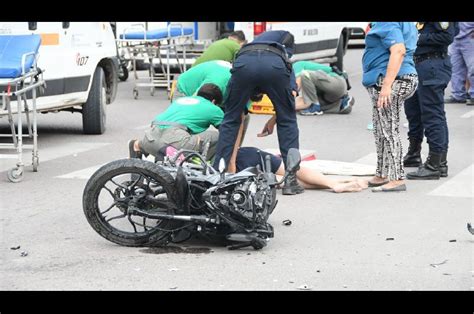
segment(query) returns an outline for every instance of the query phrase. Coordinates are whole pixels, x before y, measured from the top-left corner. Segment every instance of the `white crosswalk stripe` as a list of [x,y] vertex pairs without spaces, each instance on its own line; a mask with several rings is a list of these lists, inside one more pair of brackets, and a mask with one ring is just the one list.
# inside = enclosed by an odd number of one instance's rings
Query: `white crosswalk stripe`
[[474,110],[472,110],[462,115],[461,118],[469,118],[474,117]]
[[88,179],[92,176],[94,172],[100,168],[103,164],[99,164],[101,165],[97,165],[83,169],[66,174],[58,176],[54,177],[56,178],[67,179]]
[[474,176],[474,165],[471,165],[447,181],[446,182],[429,193],[428,195],[438,196],[459,197],[465,197],[474,198],[474,188],[473,184]]
[[[111,144],[112,143],[78,142],[72,142],[68,143],[65,143],[57,146],[44,148],[40,148],[38,152],[39,160],[41,169],[41,163],[51,160],[64,157],[70,155],[76,155],[83,152],[100,148]],[[12,168],[16,165],[16,161],[11,158],[17,158],[13,150],[12,153],[13,154],[3,155],[0,161],[0,172],[6,171]],[[23,162],[26,168],[27,167],[32,165],[32,154],[31,150],[23,150]]]

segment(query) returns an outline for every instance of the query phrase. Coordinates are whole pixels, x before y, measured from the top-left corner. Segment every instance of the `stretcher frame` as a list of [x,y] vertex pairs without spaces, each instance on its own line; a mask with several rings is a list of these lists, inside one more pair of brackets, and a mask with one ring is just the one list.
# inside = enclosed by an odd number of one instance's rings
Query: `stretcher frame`
[[[21,67],[22,71],[20,76],[15,78],[0,78],[0,94],[2,98],[2,109],[7,111],[7,116],[11,131],[11,134],[0,134],[1,137],[12,137],[13,143],[0,143],[0,149],[7,149],[9,150],[16,149],[17,166],[12,168],[7,172],[7,176],[10,181],[15,183],[20,182],[23,178],[24,171],[23,154],[23,149],[32,149],[32,162],[33,172],[37,172],[39,164],[37,132],[37,109],[36,105],[37,89],[45,87],[45,82],[43,78],[43,71],[37,67],[37,62],[39,54],[36,52],[29,52],[22,55]],[[16,97],[17,131],[15,128],[15,123],[13,117],[14,113],[11,104],[12,102],[11,97]],[[25,68],[26,58],[32,55],[34,59],[31,69],[27,72]],[[28,131],[28,135],[23,135],[22,112],[25,112]],[[28,137],[33,139],[33,145],[23,145],[23,137]],[[29,107],[27,93],[31,90],[31,108]],[[1,156],[10,158],[11,154]],[[32,119],[30,119],[30,111],[32,114]]]
[[[133,91],[134,100],[139,96],[138,87],[149,87],[151,96],[153,96],[156,87],[166,87],[169,97],[171,90],[172,79],[170,71],[170,56],[173,51],[181,73],[187,70],[186,61],[186,47],[193,45],[194,30],[191,34],[184,34],[183,24],[171,23],[167,26],[168,35],[167,37],[156,39],[147,38],[147,32],[143,24],[134,24],[129,28],[124,29],[122,36],[125,39],[118,38],[117,41],[118,48],[126,49],[129,57],[126,61],[131,61],[135,80]],[[148,83],[139,83],[136,67],[136,57],[142,53],[150,64],[149,77],[145,79]],[[143,39],[126,39],[127,32],[132,30],[136,32],[143,32]],[[180,28],[181,34],[177,36],[171,36],[171,28]],[[179,48],[182,48],[182,64],[178,54]],[[166,61],[160,56],[163,49],[166,53]],[[162,72],[158,73],[155,69],[155,65],[161,67]],[[153,62],[156,58],[160,61],[157,63]]]

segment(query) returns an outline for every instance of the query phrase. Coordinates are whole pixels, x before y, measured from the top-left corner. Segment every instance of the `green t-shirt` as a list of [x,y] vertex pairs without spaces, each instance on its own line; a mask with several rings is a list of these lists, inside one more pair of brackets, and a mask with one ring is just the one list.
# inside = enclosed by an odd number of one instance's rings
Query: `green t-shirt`
[[[224,115],[223,111],[217,106],[203,97],[197,96],[193,96],[189,97],[181,97],[172,102],[166,111],[156,116],[154,121],[159,121],[176,122],[185,125],[190,130],[192,134],[197,134],[206,131],[209,127],[211,125],[218,127],[222,122]],[[160,128],[166,128],[169,126],[160,126]]]
[[198,57],[192,67],[204,62],[208,61],[217,60],[221,60],[231,62],[233,62],[234,58],[236,54],[240,49],[240,45],[236,41],[225,38],[227,39],[222,39],[215,42],[210,45],[199,58]]
[[295,73],[295,77],[296,76],[300,75],[303,70],[308,70],[313,71],[320,70],[325,72],[331,76],[339,76],[338,74],[334,72],[330,66],[325,65],[318,63],[310,61],[298,61],[294,63],[293,64],[293,69]]
[[219,60],[205,62],[191,68],[183,73],[178,77],[177,86],[178,90],[187,96],[191,96],[195,95],[202,85],[209,83],[217,85],[220,89],[223,95],[226,95],[227,84],[231,76],[230,72],[232,65],[228,62]]

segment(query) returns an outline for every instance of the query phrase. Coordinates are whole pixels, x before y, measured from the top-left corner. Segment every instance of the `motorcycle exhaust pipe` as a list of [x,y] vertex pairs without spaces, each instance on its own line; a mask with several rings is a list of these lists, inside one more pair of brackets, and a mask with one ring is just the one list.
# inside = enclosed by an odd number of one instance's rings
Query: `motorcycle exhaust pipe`
[[212,222],[210,223],[215,223],[217,219],[213,219],[203,215],[173,215],[169,214],[149,213],[136,208],[133,209],[129,209],[128,212],[129,215],[135,215],[145,217],[151,219],[160,219],[174,220],[193,221],[197,221],[207,223]]

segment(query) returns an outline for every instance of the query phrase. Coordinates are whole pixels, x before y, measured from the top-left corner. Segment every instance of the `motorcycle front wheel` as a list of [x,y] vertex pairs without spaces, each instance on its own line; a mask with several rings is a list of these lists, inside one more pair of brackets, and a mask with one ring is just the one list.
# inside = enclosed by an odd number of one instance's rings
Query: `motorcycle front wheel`
[[[144,217],[143,213],[158,214],[176,214],[176,191],[173,178],[166,170],[152,162],[138,159],[121,159],[109,163],[103,166],[94,173],[87,183],[83,195],[83,209],[88,222],[96,232],[106,239],[119,245],[136,247],[165,245],[169,242],[171,233],[185,227],[185,222],[166,219],[153,219]],[[136,210],[139,210],[142,214],[138,215]]]

